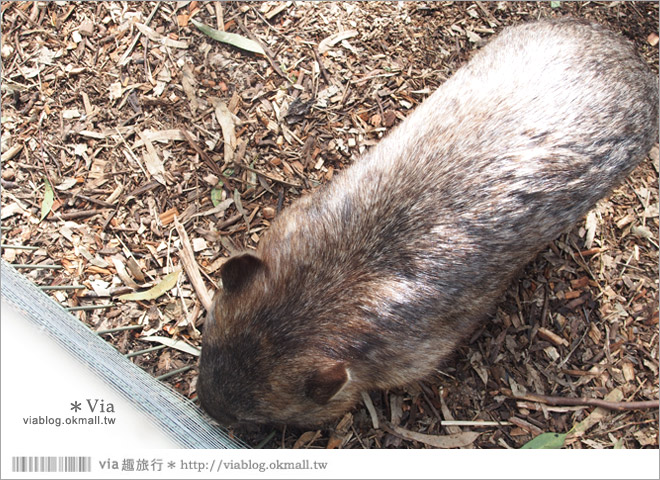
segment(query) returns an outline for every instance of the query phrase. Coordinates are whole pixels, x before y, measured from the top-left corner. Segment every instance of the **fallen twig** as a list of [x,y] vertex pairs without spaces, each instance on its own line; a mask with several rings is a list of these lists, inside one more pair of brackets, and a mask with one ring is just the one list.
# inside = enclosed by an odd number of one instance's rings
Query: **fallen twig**
[[228,218],[228,219],[221,222],[217,224],[217,229],[221,230],[236,223],[236,222],[242,218],[242,214],[237,214],[233,216]]
[[218,177],[222,177],[222,171],[218,165],[214,162],[206,152],[199,147],[191,134],[185,128],[181,127],[180,129],[186,139],[188,143],[209,167]]
[[[119,66],[122,66],[128,62],[128,58],[131,53],[136,46],[142,33],[138,30],[132,42],[122,56],[119,62]],[[144,23],[143,24],[148,26],[158,10],[160,6],[160,2],[156,2],[156,3],[152,11]]]
[[99,214],[106,214],[110,209],[95,209],[93,210],[82,210],[72,211],[64,213],[59,213],[58,215],[61,219],[68,220],[73,220],[93,216]]
[[173,221],[181,242],[181,248],[179,254],[184,269],[188,278],[204,308],[209,311],[212,304],[212,297],[204,284],[197,264],[195,260],[193,250],[189,239],[184,227],[175,216]]
[[233,165],[239,168],[245,169],[263,177],[278,183],[291,187],[297,188],[301,188],[304,186],[299,184],[286,181],[273,176],[251,167],[241,163],[234,162]]
[[283,72],[279,66],[275,61],[270,51],[250,30],[246,28],[242,21],[238,18],[235,18],[236,22],[239,27],[250,39],[259,44],[265,53],[265,57],[275,72],[284,79],[290,83],[291,83],[291,79]]
[[572,398],[531,394],[516,396],[509,392],[504,392],[508,397],[518,400],[524,400],[537,402],[555,406],[593,406],[611,410],[623,411],[628,410],[634,410],[654,408],[659,408],[660,404],[660,400],[623,402],[613,402],[600,399],[580,397],[578,398]]
[[328,86],[331,85],[331,81],[327,72],[323,64],[318,51],[314,46],[309,46],[312,51],[319,67],[320,72]]
[[[514,422],[504,421],[485,421],[479,420],[475,421],[465,420],[443,420],[439,423],[444,427],[459,427],[463,426],[468,427],[490,427],[511,426]],[[452,433],[460,433],[460,429],[458,432],[449,432]]]

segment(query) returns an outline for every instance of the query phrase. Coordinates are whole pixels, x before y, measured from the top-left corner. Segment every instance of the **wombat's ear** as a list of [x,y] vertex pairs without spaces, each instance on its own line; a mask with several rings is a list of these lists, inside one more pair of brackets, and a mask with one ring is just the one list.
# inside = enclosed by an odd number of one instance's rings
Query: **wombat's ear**
[[231,293],[235,293],[241,290],[252,281],[255,275],[265,268],[265,265],[259,257],[249,253],[245,253],[232,257],[223,264],[220,270],[223,288],[225,292]]
[[323,405],[329,402],[346,384],[350,378],[349,373],[344,363],[340,362],[317,369],[307,380],[305,384],[305,394],[317,403]]

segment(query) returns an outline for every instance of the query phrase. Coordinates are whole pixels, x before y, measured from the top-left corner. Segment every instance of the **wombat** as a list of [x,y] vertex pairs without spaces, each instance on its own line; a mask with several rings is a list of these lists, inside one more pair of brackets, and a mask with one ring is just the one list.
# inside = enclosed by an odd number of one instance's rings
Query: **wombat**
[[216,294],[205,326],[197,390],[202,406],[221,423],[259,423],[309,425],[323,423],[351,408],[363,391],[398,387],[429,375],[478,324],[488,318],[513,277],[537,252],[579,220],[597,201],[608,194],[644,158],[658,134],[658,80],[636,54],[630,42],[596,24],[566,19],[545,20],[504,29],[377,145],[328,184],[299,199],[277,216],[256,250],[231,257],[221,268],[222,287]]

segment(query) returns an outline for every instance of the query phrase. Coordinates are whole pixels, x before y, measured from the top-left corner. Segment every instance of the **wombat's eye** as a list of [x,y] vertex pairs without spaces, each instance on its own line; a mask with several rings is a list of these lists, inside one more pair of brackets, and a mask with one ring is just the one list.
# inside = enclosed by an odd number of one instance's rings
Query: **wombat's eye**
[[321,405],[328,403],[346,384],[350,378],[348,370],[343,362],[332,365],[323,367],[315,371],[307,380],[305,386],[305,395]]

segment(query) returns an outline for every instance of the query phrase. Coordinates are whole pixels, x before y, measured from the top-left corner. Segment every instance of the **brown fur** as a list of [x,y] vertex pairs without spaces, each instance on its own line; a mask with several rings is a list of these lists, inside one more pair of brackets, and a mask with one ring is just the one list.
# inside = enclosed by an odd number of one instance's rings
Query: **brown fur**
[[231,258],[221,270],[224,287],[216,295],[204,333],[198,391],[203,406],[221,422],[316,424],[338,416],[353,405],[363,390],[392,388],[427,376],[477,324],[486,318],[517,271],[549,242],[570,227],[638,165],[657,136],[658,82],[625,40],[600,26],[580,21],[542,21],[505,29],[376,146],[328,185],[296,201],[277,218],[256,252]]

